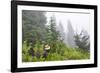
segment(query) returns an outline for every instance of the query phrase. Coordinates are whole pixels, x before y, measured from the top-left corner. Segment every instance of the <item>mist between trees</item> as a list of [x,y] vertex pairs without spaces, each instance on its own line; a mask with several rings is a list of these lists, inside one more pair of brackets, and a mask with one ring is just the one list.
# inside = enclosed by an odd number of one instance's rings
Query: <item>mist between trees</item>
[[[81,30],[79,34],[77,31],[74,31],[73,27],[70,20],[66,20],[68,25],[67,24],[67,28],[66,26],[67,31],[64,31],[64,27],[61,20],[57,25],[56,20],[55,14],[52,14],[49,19],[51,20],[47,21],[48,17],[45,14],[49,12],[37,11],[27,10],[23,10],[22,13],[22,61],[25,62],[33,62],[46,61],[50,61],[67,60],[77,60],[86,59],[90,59],[90,39],[89,41],[90,36],[89,36],[87,31],[85,30]],[[47,24],[48,22],[48,26]]]

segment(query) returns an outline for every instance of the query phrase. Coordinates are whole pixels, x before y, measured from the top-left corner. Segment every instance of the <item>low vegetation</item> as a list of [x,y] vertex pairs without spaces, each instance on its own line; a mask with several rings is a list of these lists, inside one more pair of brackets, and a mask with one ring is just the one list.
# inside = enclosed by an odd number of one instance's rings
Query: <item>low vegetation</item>
[[29,51],[31,46],[27,46],[27,42],[25,41],[24,40],[23,47],[23,52],[22,50],[23,54],[22,52],[23,57],[22,58],[23,62],[32,62],[47,61],[57,61],[61,60],[59,61],[64,60],[74,60],[89,59],[90,57],[90,56],[89,52],[86,51],[79,48],[72,48],[68,47],[63,43],[59,42],[55,45],[56,49],[56,51],[54,52],[52,52],[52,49],[55,49],[53,48],[52,47],[48,54],[46,58],[44,57],[43,56],[44,51],[43,48],[43,44],[36,43],[35,45],[36,46],[31,49],[34,50],[34,55],[33,57],[30,53],[29,55]]

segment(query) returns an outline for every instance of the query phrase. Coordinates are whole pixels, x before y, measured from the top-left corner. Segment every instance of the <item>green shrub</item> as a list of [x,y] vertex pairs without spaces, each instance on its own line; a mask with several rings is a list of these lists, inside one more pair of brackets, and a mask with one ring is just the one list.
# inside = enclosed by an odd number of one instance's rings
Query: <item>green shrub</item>
[[[22,49],[22,61],[25,62],[32,62],[47,61],[54,61],[69,60],[76,60],[85,59],[89,59],[90,57],[90,56],[89,52],[79,48],[72,48],[68,47],[63,43],[59,41],[56,42],[54,46],[56,50],[55,51],[55,52],[50,51],[47,56],[47,58],[43,58],[43,52],[44,52],[43,48],[43,44],[42,44],[38,41],[36,42],[33,48],[33,49],[35,52],[34,51],[35,55],[36,56],[31,56],[28,52],[28,51],[31,46],[29,45],[28,47],[26,40],[23,44]],[[49,49],[51,50],[54,48]]]

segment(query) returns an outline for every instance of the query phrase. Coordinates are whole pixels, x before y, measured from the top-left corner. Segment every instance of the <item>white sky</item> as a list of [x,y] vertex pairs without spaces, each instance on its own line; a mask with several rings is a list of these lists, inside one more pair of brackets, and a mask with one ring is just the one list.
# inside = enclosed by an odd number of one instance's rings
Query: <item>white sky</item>
[[91,19],[90,21],[91,17],[90,19],[90,14],[86,14],[74,13],[70,13],[56,12],[48,12],[46,13],[47,21],[49,21],[51,16],[54,15],[55,15],[56,19],[57,25],[59,24],[59,20],[61,22],[64,28],[65,32],[67,31],[67,26],[68,22],[66,21],[70,20],[71,22],[71,26],[72,24],[73,29],[79,33],[80,33],[82,29],[86,30],[88,33],[89,35],[90,33],[90,29]]

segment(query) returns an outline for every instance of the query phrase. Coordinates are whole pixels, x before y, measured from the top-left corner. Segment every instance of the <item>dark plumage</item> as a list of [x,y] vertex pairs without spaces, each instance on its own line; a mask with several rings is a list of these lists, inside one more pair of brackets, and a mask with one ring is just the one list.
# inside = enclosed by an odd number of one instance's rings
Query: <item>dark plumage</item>
[[29,52],[30,55],[34,57],[35,55],[35,53],[32,47],[31,47],[28,52]]
[[47,58],[48,52],[44,50],[43,54],[43,58]]

